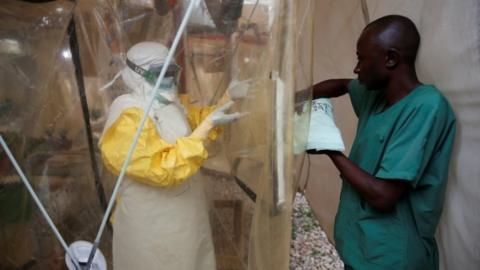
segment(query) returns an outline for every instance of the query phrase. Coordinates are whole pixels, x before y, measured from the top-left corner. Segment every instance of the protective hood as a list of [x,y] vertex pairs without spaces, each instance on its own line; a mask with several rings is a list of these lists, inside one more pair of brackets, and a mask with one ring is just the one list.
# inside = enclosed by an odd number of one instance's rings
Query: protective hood
[[[168,49],[160,43],[154,42],[139,42],[127,51],[127,58],[136,65],[146,70],[151,69],[149,67],[161,65],[164,63],[168,53]],[[126,85],[133,93],[133,95],[143,100],[147,100],[153,90],[154,86],[148,83],[144,78],[129,67],[125,67],[121,72],[121,77]],[[158,93],[158,101],[162,103],[168,102],[172,102],[177,99],[177,88],[175,84],[170,84],[166,87],[161,83]],[[169,79],[164,77],[164,81]]]
[[[129,67],[128,65],[122,70],[108,83],[99,89],[100,92],[108,88],[121,76],[125,84],[132,93],[133,96],[143,103],[147,102],[154,87],[154,83],[148,81],[134,68],[141,69],[145,72],[150,70],[152,67],[156,67],[157,72],[159,70],[159,66],[163,65],[168,54],[168,49],[160,43],[154,42],[140,42],[133,46],[127,53],[127,65],[129,61],[134,67]],[[162,81],[157,92],[157,102],[164,104],[168,104],[175,101],[178,101],[176,79],[179,77],[171,78],[166,76]]]

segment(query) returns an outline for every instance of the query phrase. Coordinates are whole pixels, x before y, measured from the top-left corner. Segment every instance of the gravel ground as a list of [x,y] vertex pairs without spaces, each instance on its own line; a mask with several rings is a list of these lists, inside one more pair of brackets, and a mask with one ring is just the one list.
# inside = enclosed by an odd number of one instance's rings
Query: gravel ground
[[290,269],[293,270],[329,270],[333,269],[338,270],[345,268],[334,246],[329,242],[325,233],[321,228],[312,211],[304,195],[297,193],[293,207],[293,217],[292,237],[290,253]]

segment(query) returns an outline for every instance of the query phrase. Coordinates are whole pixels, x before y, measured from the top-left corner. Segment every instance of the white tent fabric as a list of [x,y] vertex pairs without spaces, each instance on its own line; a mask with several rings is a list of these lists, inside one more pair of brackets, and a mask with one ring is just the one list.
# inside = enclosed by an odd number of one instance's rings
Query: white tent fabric
[[[422,82],[435,84],[445,95],[453,106],[457,119],[457,133],[454,152],[452,157],[443,215],[437,231],[437,237],[441,258],[441,269],[480,269],[480,208],[476,207],[480,202],[480,41],[480,0],[411,0],[407,1],[381,0],[354,1],[348,0],[317,1],[315,60],[315,82],[329,78],[346,77],[353,77],[352,69],[355,62],[355,44],[361,29],[365,26],[362,2],[366,4],[370,21],[388,14],[400,14],[411,18],[416,24],[421,34],[422,41],[417,63],[418,74]],[[317,197],[327,196],[332,197],[328,192],[339,189],[338,177],[331,177],[327,180],[319,180],[327,173],[312,165],[310,169],[310,183],[307,192],[310,201],[324,227],[331,228],[337,202],[327,201]],[[350,104],[344,100],[336,100],[336,120],[346,138],[347,146],[354,134],[355,118],[349,108]],[[321,164],[329,161],[316,157],[312,157],[312,164]],[[332,184],[336,187],[325,187]],[[335,170],[327,166],[327,170]]]

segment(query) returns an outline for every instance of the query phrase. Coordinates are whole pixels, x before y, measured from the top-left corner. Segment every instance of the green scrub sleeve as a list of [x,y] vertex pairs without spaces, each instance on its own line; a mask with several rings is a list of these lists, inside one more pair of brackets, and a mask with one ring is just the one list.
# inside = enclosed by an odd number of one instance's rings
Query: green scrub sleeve
[[358,118],[359,117],[360,117],[367,107],[370,101],[373,97],[375,93],[374,91],[370,91],[356,79],[352,79],[348,85],[348,90],[351,101],[354,111]]

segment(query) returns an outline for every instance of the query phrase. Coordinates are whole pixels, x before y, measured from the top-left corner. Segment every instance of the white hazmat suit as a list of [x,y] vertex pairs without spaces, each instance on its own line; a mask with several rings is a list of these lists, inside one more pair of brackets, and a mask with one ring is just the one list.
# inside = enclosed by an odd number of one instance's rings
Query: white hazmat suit
[[[173,270],[212,270],[216,268],[206,200],[201,179],[196,173],[208,155],[204,145],[206,140],[215,138],[218,132],[216,125],[226,124],[240,117],[240,113],[228,114],[224,112],[232,105],[231,101],[221,107],[195,108],[187,104],[182,105],[176,91],[176,85],[167,83],[172,81],[166,77],[154,104],[128,167],[124,181],[121,186],[115,210],[113,214],[113,262],[115,270],[156,270],[160,269]],[[141,118],[154,86],[130,66],[121,71],[121,76],[131,93],[119,96],[111,106],[103,134],[99,144],[105,166],[118,176]],[[144,70],[148,70],[153,66],[162,65],[168,52],[167,48],[160,43],[150,42],[142,42],[133,46],[127,53],[127,60]]]

